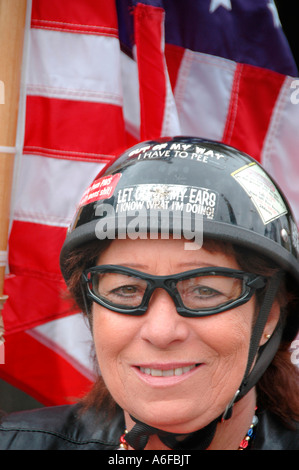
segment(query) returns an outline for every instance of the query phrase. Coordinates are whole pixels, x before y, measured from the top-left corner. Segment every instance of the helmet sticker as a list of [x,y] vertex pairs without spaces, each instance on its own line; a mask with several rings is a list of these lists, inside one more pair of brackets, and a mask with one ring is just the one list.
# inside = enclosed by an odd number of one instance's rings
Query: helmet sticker
[[130,187],[127,187],[119,190],[117,194],[117,199],[116,212],[120,213],[126,211],[146,209],[174,211],[182,211],[189,213],[199,214],[210,219],[214,219],[218,197],[217,193],[207,188],[203,188],[181,185],[155,184],[141,184]]
[[116,174],[102,177],[96,180],[87,188],[82,197],[78,206],[81,207],[90,203],[93,202],[105,199],[109,199],[113,194],[117,184],[121,176],[121,172]]
[[243,188],[251,199],[257,210],[262,220],[265,225],[274,220],[287,213],[287,209],[282,198],[281,197],[279,192],[274,184],[260,166],[253,162],[233,172],[231,175]]
[[158,184],[140,184],[119,188],[114,195],[114,205],[103,202],[97,205],[95,215],[99,218],[95,230],[96,237],[102,240],[106,238],[111,239],[120,238],[128,237],[134,239],[139,238],[157,238],[160,229],[162,238],[169,238],[170,230],[174,238],[183,238],[190,241],[184,244],[186,250],[198,249],[202,246],[203,232],[203,218],[214,219],[216,213],[219,197],[218,193],[207,188],[181,185]]
[[152,145],[148,145],[133,149],[129,154],[130,157],[136,155],[138,160],[155,159],[163,158],[166,159],[172,157],[179,159],[184,159],[213,165],[219,168],[225,168],[228,157],[218,151],[210,149],[198,144],[176,143],[166,143]]

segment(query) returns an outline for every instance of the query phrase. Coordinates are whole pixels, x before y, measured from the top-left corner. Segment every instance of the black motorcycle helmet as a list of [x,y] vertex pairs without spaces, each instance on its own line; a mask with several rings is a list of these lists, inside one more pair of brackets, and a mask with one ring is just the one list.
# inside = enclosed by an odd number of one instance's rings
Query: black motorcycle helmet
[[[246,371],[242,382],[221,418],[229,420],[234,402],[243,397],[258,381],[274,357],[283,335],[291,342],[296,336],[299,326],[299,316],[290,318],[285,324],[279,323],[272,337],[262,348],[258,347],[266,321],[283,274],[289,276],[295,284],[299,284],[299,264],[298,260],[299,244],[297,226],[288,203],[278,186],[256,160],[234,148],[218,142],[191,137],[179,136],[140,143],[126,151],[109,167],[98,175],[83,195],[61,251],[60,262],[62,274],[67,278],[64,269],[64,263],[71,251],[91,241],[119,238],[145,236],[166,232],[182,236],[187,239],[186,249],[194,249],[206,238],[228,242],[238,246],[245,247],[272,260],[281,268],[281,272],[271,280],[253,330]],[[138,430],[145,426],[147,431],[148,426],[137,422]]]

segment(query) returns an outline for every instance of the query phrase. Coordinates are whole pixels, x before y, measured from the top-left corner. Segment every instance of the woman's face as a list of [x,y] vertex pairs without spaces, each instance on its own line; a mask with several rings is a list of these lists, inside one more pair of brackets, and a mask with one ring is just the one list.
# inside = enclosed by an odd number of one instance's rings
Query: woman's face
[[[198,318],[187,318],[179,315],[171,298],[164,289],[156,289],[151,298],[147,312],[141,316],[125,315],[111,311],[97,304],[93,304],[93,332],[98,363],[104,380],[112,396],[123,409],[136,418],[152,426],[172,432],[190,432],[203,427],[221,414],[234,395],[242,380],[246,366],[254,308],[254,298],[240,307],[215,315]],[[116,264],[154,275],[170,275],[201,267],[214,266],[240,269],[233,256],[219,251],[208,251],[203,248],[190,251],[184,249],[184,240],[128,240],[114,240],[105,252],[99,257],[98,264]]]

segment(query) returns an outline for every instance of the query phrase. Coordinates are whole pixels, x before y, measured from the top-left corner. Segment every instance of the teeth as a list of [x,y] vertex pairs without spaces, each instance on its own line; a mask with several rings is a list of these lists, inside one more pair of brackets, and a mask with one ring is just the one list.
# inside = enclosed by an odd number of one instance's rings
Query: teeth
[[190,371],[191,370],[196,366],[194,365],[189,365],[191,366],[187,366],[173,369],[164,370],[140,367],[140,371],[145,374],[150,375],[156,377],[165,377],[174,376],[179,376]]

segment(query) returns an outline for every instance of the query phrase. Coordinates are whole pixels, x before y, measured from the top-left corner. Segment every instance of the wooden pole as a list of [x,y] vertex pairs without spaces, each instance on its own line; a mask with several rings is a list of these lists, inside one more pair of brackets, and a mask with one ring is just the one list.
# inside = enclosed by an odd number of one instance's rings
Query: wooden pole
[[6,298],[3,294],[3,289],[5,274],[10,212],[11,192],[14,164],[14,158],[18,117],[18,112],[24,37],[26,14],[26,0],[0,0],[0,315]]

